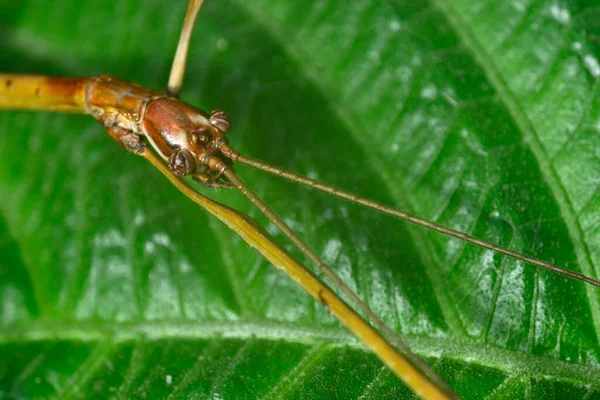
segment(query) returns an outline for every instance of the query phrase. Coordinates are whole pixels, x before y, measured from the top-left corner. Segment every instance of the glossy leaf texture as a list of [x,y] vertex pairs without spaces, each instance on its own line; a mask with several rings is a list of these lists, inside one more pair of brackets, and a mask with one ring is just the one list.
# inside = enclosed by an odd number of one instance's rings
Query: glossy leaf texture
[[[231,144],[252,156],[375,199],[445,225],[596,277],[600,276],[600,93],[600,8],[596,1],[516,0],[345,1],[207,0],[194,33],[183,99],[204,109],[225,109],[232,118]],[[0,121],[0,398],[349,398],[372,399],[411,398],[410,392],[316,303],[227,229],[178,193],[144,161],[124,152],[91,117],[2,111]],[[600,398],[600,290],[421,229],[238,166],[239,175],[315,249],[368,304],[465,398]],[[186,4],[182,1],[36,1],[0,2],[0,67],[1,71],[76,76],[109,73],[154,88],[164,88]],[[225,190],[203,192],[252,215],[280,240],[285,240],[237,193]]]

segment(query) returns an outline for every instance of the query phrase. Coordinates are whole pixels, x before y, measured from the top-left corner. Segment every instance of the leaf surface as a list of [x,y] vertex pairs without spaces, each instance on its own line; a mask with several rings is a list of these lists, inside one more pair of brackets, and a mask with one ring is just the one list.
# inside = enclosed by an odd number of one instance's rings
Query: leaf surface
[[[555,2],[535,0],[512,2],[457,0],[359,2],[321,1],[207,1],[195,29],[183,99],[205,109],[225,109],[233,120],[230,142],[239,150],[279,166],[328,182],[490,241],[593,276],[599,276],[600,108],[598,85],[600,73],[600,9],[591,1]],[[91,117],[2,111],[0,127],[0,398],[409,398],[410,392],[316,303],[231,232],[179,194],[144,161],[123,152]],[[582,284],[402,223],[238,166],[240,176],[318,252],[362,298],[465,398],[594,398],[600,396],[600,292]],[[1,71],[76,76],[108,73],[155,88],[164,87],[186,6],[166,1],[0,2],[0,67]],[[284,240],[237,192],[204,190],[210,196],[251,214],[279,239]]]

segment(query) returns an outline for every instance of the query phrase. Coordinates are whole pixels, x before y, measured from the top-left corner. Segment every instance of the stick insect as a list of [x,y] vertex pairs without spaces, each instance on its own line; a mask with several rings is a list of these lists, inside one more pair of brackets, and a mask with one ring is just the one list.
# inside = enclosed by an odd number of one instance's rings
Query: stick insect
[[[222,40],[220,43],[219,41],[217,47],[220,47],[218,46],[223,47],[224,46]],[[265,158],[267,157],[262,157]]]

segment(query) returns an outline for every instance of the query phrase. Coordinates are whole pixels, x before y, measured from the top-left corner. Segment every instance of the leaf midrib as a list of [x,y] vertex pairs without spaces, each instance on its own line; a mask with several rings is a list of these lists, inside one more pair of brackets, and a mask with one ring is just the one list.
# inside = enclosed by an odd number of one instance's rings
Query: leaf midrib
[[[344,329],[292,324],[285,322],[258,321],[194,322],[167,321],[135,323],[94,323],[43,321],[15,326],[8,332],[0,332],[0,344],[30,343],[44,341],[78,341],[83,342],[110,341],[113,345],[141,339],[151,341],[179,339],[184,340],[236,339],[240,340],[264,340],[283,341],[290,344],[323,345],[352,348],[361,351],[367,351],[353,336]],[[412,335],[406,335],[404,338],[414,352],[423,357],[440,357],[470,365],[475,364],[502,372],[509,376],[553,377],[561,381],[570,381],[584,386],[600,379],[600,374],[597,368],[592,366],[568,363],[563,361],[476,343],[469,341],[445,338],[441,341],[437,338]]]

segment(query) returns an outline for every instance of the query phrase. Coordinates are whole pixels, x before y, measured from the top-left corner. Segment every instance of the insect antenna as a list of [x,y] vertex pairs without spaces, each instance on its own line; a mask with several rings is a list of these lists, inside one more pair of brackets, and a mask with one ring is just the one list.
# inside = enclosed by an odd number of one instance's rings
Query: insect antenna
[[249,199],[257,209],[271,220],[284,235],[328,277],[367,317],[375,327],[381,331],[385,338],[402,351],[411,364],[424,374],[441,389],[445,392],[451,395],[451,398],[457,398],[452,389],[426,364],[415,354],[411,351],[407,344],[403,341],[372,311],[370,307],[363,302],[316,253],[297,236],[285,222],[281,219],[254,193],[249,189],[231,168],[222,163],[221,168],[222,175],[234,185],[243,195]]
[[412,223],[443,234],[463,240],[474,245],[530,264],[537,267],[552,271],[558,274],[587,283],[596,287],[600,287],[600,281],[587,276],[555,265],[486,241],[476,238],[465,233],[435,223],[430,221],[365,198],[295,173],[290,172],[268,164],[256,159],[240,154],[225,143],[221,148],[224,155],[238,162],[287,180],[324,192],[351,202]]
[[[248,188],[232,169],[223,162],[215,157],[216,165],[213,165],[213,170],[217,170],[243,194],[287,236],[297,247],[303,253],[329,278],[336,284],[339,288],[366,316],[370,321],[392,345],[398,348],[405,356],[408,363],[425,375],[436,388],[444,393],[444,398],[455,399],[459,398],[450,387],[399,338],[324,262],[272,211]],[[171,70],[167,87],[167,94],[174,97],[179,97],[184,78],[187,56],[192,32],[196,18],[204,0],[190,0]],[[145,157],[160,169],[160,165],[150,151],[145,153]],[[222,146],[227,146],[225,141]],[[221,152],[225,148],[221,146]]]

